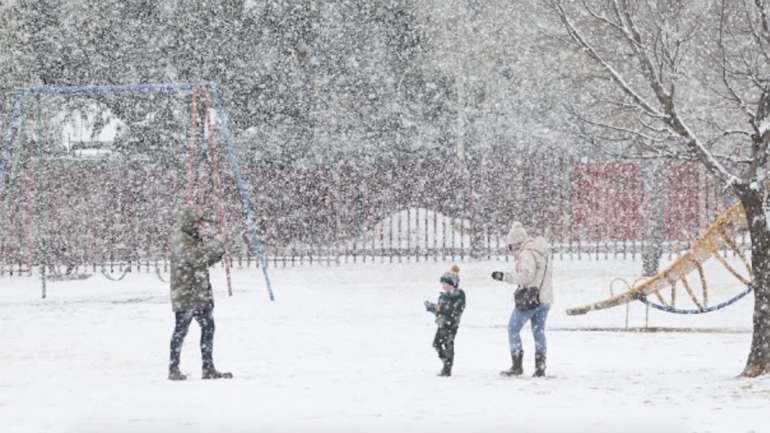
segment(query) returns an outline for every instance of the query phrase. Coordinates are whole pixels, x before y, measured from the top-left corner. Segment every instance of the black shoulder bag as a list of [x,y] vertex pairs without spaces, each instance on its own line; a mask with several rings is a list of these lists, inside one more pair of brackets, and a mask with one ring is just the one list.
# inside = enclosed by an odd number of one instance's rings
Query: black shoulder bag
[[[537,286],[524,287],[520,286],[515,290],[514,295],[515,305],[516,309],[523,311],[531,310],[539,306],[540,304],[539,294],[542,287],[547,273],[548,263],[548,259],[544,255],[545,262],[545,266],[539,287]],[[529,250],[533,253],[536,251]]]

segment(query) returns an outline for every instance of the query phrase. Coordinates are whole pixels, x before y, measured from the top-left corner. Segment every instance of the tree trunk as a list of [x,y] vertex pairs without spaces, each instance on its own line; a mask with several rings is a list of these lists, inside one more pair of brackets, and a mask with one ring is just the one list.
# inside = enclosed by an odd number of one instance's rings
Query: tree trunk
[[646,236],[647,242],[642,253],[643,276],[648,277],[655,276],[658,272],[660,260],[663,253],[663,227],[664,207],[666,204],[665,183],[667,171],[667,167],[665,161],[655,161],[648,176],[644,176],[644,181],[645,191],[649,193],[651,198],[649,227]]
[[[468,216],[470,224],[469,230],[470,240],[470,254],[472,259],[477,260],[482,259],[484,248],[484,230],[483,213],[481,196],[479,189],[481,185],[477,178],[479,171],[477,167],[483,166],[483,160],[484,156],[482,155],[482,162],[476,163],[473,172],[467,165],[464,172],[467,195],[467,199],[465,204],[469,210]],[[465,164],[471,164],[467,160]]]
[[739,190],[738,195],[745,210],[748,223],[752,246],[752,258],[753,278],[752,283],[754,291],[755,303],[753,317],[753,333],[750,353],[742,376],[755,377],[770,372],[770,268],[767,263],[770,258],[770,234],[763,206],[763,192],[744,187]]

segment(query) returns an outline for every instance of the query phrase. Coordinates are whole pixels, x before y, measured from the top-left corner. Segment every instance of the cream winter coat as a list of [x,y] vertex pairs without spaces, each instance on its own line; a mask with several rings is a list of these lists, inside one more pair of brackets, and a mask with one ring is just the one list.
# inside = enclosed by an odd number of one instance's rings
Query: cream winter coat
[[504,273],[503,277],[503,281],[515,285],[520,285],[526,287],[540,287],[539,297],[541,304],[552,304],[553,300],[553,286],[552,275],[553,269],[550,251],[550,247],[547,241],[544,237],[529,238],[523,245],[518,254],[514,257],[515,261],[514,271]]

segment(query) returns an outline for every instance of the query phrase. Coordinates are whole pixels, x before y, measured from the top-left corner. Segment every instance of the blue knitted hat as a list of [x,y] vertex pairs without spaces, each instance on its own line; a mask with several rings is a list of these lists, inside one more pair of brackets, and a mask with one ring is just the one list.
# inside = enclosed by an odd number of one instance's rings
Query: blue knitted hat
[[453,265],[450,270],[444,273],[440,278],[440,282],[448,284],[455,288],[458,288],[460,280],[459,277],[459,268],[457,265]]

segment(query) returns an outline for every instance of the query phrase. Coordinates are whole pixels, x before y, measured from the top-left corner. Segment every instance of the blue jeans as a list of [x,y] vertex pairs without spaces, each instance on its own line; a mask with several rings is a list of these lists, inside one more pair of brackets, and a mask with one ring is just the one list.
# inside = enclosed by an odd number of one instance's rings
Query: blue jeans
[[526,323],[531,320],[531,327],[535,343],[535,349],[536,353],[546,355],[546,345],[545,328],[547,316],[550,308],[550,304],[542,304],[532,310],[524,311],[514,308],[509,321],[508,328],[508,333],[510,349],[512,353],[523,353],[523,347],[519,333]]
[[173,332],[170,347],[170,368],[175,369],[179,367],[182,346],[190,325],[193,318],[197,321],[201,329],[201,336],[200,345],[203,369],[213,369],[213,341],[215,330],[215,323],[211,309],[204,311],[183,311],[175,312],[175,328]]

